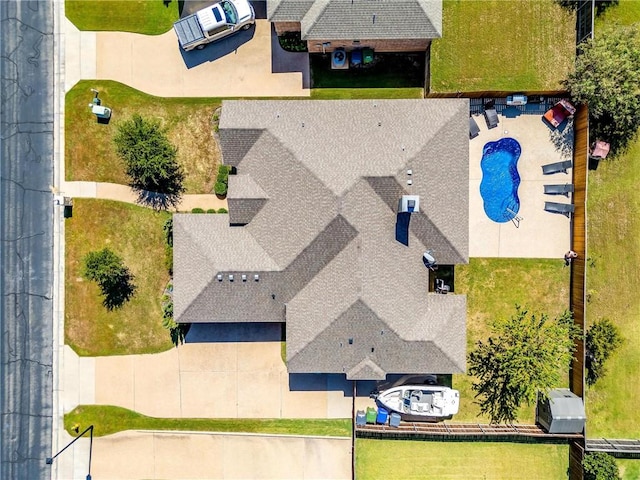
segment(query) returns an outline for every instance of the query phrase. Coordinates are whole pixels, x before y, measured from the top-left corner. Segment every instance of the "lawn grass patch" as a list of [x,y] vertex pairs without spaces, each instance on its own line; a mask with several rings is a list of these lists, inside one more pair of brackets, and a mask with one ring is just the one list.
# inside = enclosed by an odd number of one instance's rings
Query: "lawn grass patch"
[[418,98],[423,98],[424,94],[423,88],[415,87],[407,88],[361,88],[357,89],[353,88],[333,88],[311,89],[311,99],[347,100],[350,99],[395,99]]
[[103,436],[126,430],[163,430],[225,432],[241,432],[252,433],[348,437],[351,433],[351,419],[244,419],[164,418],[148,417],[122,407],[98,405],[85,405],[77,407],[64,417],[64,425],[68,433],[74,435],[73,427],[77,425],[82,430],[94,424],[94,435]]
[[[135,112],[144,117],[160,119],[169,139],[178,149],[177,160],[185,170],[184,185],[188,194],[211,193],[214,185],[217,169],[221,156],[212,125],[214,112],[220,105],[220,99],[196,98],[162,98],[149,95],[114,81],[83,81],[77,83],[66,95],[65,112],[65,157],[66,179],[75,181],[79,180],[128,184],[129,180],[125,172],[124,162],[117,156],[113,140],[120,122],[129,119]],[[99,90],[102,104],[113,109],[113,117],[108,125],[98,124],[88,106],[93,97],[91,87]]]
[[625,480],[636,480],[640,478],[640,462],[636,459],[616,459],[622,479]]
[[443,38],[434,40],[431,49],[431,73],[430,88],[432,92],[450,92],[540,90],[562,89],[561,82],[572,67],[575,53],[575,12],[559,6],[557,2],[546,0],[525,0],[514,2],[499,0],[472,1],[466,0],[443,0]]
[[114,31],[131,32],[150,35],[156,35],[164,33],[170,30],[173,24],[179,17],[179,1],[173,0],[65,0],[65,15],[79,30],[98,31]]
[[[468,265],[455,266],[455,293],[467,295],[467,350],[471,351],[477,341],[486,339],[489,334],[489,324],[492,319],[509,317],[515,314],[515,304],[526,307],[533,312],[545,312],[551,317],[559,316],[568,307],[569,285],[569,269],[563,268],[563,259],[471,258]],[[461,399],[459,412],[455,417],[455,421],[488,421],[488,418],[480,417],[480,410],[474,399],[474,393],[471,388],[473,379],[465,374],[455,374],[452,380],[453,388],[459,390]],[[535,415],[535,407],[524,405],[520,407],[518,419],[519,423],[533,423]]]
[[606,24],[617,23],[623,25],[630,25],[634,23],[640,22],[640,3],[636,0],[621,0],[620,2],[609,5],[602,14],[599,15],[596,19],[595,25],[596,29],[596,36],[598,33],[598,29],[602,27]]
[[413,479],[435,479],[439,480],[454,479],[521,479],[554,480],[565,478],[568,465],[568,446],[564,445],[521,444],[498,442],[435,442],[356,439],[356,478],[361,480],[386,478],[392,471],[392,478]]
[[[169,278],[164,262],[165,246],[163,227],[170,214],[120,202],[91,199],[74,199],[73,218],[66,221],[66,246],[65,343],[69,345],[80,355],[92,356],[126,354],[153,353],[167,350],[172,347],[169,334],[162,326],[161,296]],[[98,285],[83,278],[81,273],[85,256],[88,252],[101,249],[107,246],[119,255],[135,277],[133,281],[137,288],[133,298],[121,308],[109,311],[103,305]]]
[[607,318],[617,325],[624,340],[623,344],[609,359],[606,364],[607,374],[592,387],[587,390],[587,430],[589,437],[626,438],[635,438],[640,428],[640,421],[634,399],[640,396],[640,300],[638,293],[640,282],[640,205],[640,140],[636,139],[625,154],[600,162],[597,170],[589,173],[587,214],[588,218],[588,250],[587,293],[589,301],[587,308],[587,326],[600,318]]

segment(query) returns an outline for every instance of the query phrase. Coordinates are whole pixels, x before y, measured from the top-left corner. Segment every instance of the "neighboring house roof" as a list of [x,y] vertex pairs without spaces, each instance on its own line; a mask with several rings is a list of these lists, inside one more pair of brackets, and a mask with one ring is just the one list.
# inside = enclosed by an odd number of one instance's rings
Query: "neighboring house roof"
[[[381,379],[388,373],[452,373],[464,371],[466,346],[466,298],[461,295],[428,294],[428,272],[422,262],[422,253],[429,248],[440,264],[468,263],[468,188],[469,182],[468,99],[423,99],[411,100],[315,101],[224,101],[219,129],[224,162],[237,168],[237,175],[229,176],[229,215],[178,214],[174,216],[174,312],[177,322],[287,322],[287,356],[289,372],[343,372],[351,379]],[[420,211],[410,215],[408,246],[396,241],[397,207],[402,194],[420,195]]]
[[275,0],[267,0],[267,18],[273,22],[300,22],[302,39],[307,40],[382,39],[427,39],[440,38],[442,34],[442,0],[436,0]]

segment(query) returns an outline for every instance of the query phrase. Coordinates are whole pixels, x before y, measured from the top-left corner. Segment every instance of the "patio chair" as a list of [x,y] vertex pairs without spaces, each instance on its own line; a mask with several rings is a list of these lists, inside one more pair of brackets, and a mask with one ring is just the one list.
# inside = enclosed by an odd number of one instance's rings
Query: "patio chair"
[[591,158],[598,159],[605,159],[610,151],[610,144],[601,140],[597,140],[592,146],[590,153]]
[[471,115],[469,118],[469,138],[472,139],[478,136],[480,132],[479,126],[475,120]]
[[570,196],[567,194],[574,192],[574,188],[573,184],[567,184],[569,183],[565,184],[544,185],[544,193],[550,195],[563,195],[567,197]]
[[491,129],[497,127],[499,122],[496,109],[492,107],[493,108],[487,108],[484,110],[484,114],[488,129]]
[[545,165],[542,166],[542,170],[544,175],[558,173],[560,172],[567,173],[567,169],[572,167],[572,162],[569,160],[566,161],[558,162]]
[[559,213],[564,215],[570,218],[570,214],[574,212],[575,208],[573,204],[568,204],[552,202],[545,202],[544,210],[553,213]]

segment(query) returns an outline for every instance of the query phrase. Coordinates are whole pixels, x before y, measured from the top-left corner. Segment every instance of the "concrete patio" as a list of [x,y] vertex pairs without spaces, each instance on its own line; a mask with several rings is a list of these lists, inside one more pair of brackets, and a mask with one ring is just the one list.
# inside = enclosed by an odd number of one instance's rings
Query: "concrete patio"
[[[473,257],[561,258],[570,247],[570,219],[565,216],[544,211],[544,201],[571,203],[571,197],[544,195],[544,184],[572,183],[572,171],[543,176],[541,165],[571,159],[573,139],[572,126],[566,122],[558,130],[551,130],[538,114],[515,114],[515,108],[512,115],[499,115],[499,126],[488,131],[483,115],[474,115],[481,134],[470,141],[469,226],[470,244],[469,255]],[[482,178],[481,162],[483,148],[487,142],[507,137],[515,138],[520,144],[522,151],[517,167],[521,180],[518,192],[520,201],[519,222],[495,223],[485,214],[480,189]]]

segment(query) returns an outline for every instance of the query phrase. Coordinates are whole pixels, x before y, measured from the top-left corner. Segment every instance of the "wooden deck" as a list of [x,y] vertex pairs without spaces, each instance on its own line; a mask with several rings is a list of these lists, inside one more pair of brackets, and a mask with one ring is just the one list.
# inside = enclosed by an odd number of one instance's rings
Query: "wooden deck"
[[634,459],[640,459],[640,440],[636,439],[586,439],[586,452],[602,452],[607,453],[617,458]]

